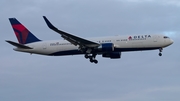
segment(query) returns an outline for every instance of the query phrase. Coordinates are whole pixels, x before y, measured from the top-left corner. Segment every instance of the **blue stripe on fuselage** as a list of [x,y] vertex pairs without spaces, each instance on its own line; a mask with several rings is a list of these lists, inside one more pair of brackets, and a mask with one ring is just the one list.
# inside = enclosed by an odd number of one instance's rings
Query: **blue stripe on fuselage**
[[[154,47],[150,48],[116,48],[115,47],[114,52],[122,52],[135,51],[139,51],[152,50],[158,49],[161,47]],[[83,54],[81,51],[77,50],[70,50],[66,51],[61,51],[50,54],[48,55],[57,56],[70,55],[78,55]],[[99,53],[103,53],[101,52],[96,52]]]
[[66,51],[61,51],[50,54],[50,55],[57,56],[70,55],[74,55],[83,54],[81,51],[77,50],[70,50]]

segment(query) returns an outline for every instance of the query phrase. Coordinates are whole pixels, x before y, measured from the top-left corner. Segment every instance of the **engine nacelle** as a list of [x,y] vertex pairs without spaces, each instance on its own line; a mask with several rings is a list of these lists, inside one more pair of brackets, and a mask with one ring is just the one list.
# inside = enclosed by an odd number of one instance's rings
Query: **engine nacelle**
[[105,43],[101,44],[98,48],[98,50],[105,52],[113,52],[114,50],[114,44],[112,43]]
[[121,58],[121,52],[112,52],[110,53],[106,53],[102,54],[102,58],[103,57],[114,59],[118,59]]

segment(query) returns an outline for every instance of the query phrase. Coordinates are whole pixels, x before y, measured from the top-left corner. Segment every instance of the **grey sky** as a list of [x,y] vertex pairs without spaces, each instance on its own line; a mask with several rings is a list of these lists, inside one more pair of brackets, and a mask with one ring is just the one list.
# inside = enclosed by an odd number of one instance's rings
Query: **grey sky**
[[[0,57],[0,101],[63,101],[150,101],[154,100],[159,101],[179,101],[180,97],[180,72],[180,62],[179,64],[180,56],[179,36],[180,30],[180,1],[178,0],[97,0],[68,0],[64,1],[58,0],[7,0],[1,0],[0,3],[1,10],[0,11],[1,16],[0,41],[1,48]],[[168,35],[174,40],[174,44],[171,46],[164,49],[162,58],[158,56],[158,50],[152,51],[122,53],[122,58],[117,60],[105,59],[98,55],[99,64],[95,65],[86,60],[83,55],[75,56],[52,57],[37,55],[28,55],[30,54],[16,52],[11,49],[14,48],[3,40],[10,40],[17,41],[12,29],[8,20],[9,17],[15,17],[29,29],[34,34],[40,39],[45,40],[62,39],[59,34],[55,33],[47,27],[42,17],[44,15],[46,15],[52,23],[60,29],[82,37],[91,37],[102,36],[135,34],[149,34],[160,33]]]

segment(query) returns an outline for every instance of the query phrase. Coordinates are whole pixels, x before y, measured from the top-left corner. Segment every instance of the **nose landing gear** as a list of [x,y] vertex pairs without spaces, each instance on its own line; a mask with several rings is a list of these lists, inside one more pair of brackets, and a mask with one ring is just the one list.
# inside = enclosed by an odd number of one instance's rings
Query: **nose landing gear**
[[159,56],[162,56],[162,53],[159,53]]
[[163,48],[160,48],[159,51],[159,56],[162,56],[162,52]]

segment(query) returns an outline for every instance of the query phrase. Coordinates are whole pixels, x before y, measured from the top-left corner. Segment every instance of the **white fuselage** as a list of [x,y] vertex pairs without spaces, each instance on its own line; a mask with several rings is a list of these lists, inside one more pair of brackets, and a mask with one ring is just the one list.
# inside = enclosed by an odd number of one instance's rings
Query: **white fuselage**
[[[158,34],[155,34],[151,35],[133,35],[119,36],[103,37],[93,38],[87,39],[94,42],[102,44],[103,43],[113,43],[114,45],[114,51],[117,52],[135,51],[148,50],[163,48],[168,46],[172,44],[173,42],[171,39],[163,35]],[[70,55],[83,54],[78,48],[78,46],[76,46],[65,40],[54,40],[50,41],[41,41],[28,44],[25,45],[34,48],[32,49],[26,49],[18,48],[14,48],[14,50],[24,52],[39,54],[44,55],[50,55],[57,56],[66,55]],[[101,54],[104,52],[102,51],[98,51],[100,52],[96,54]]]

